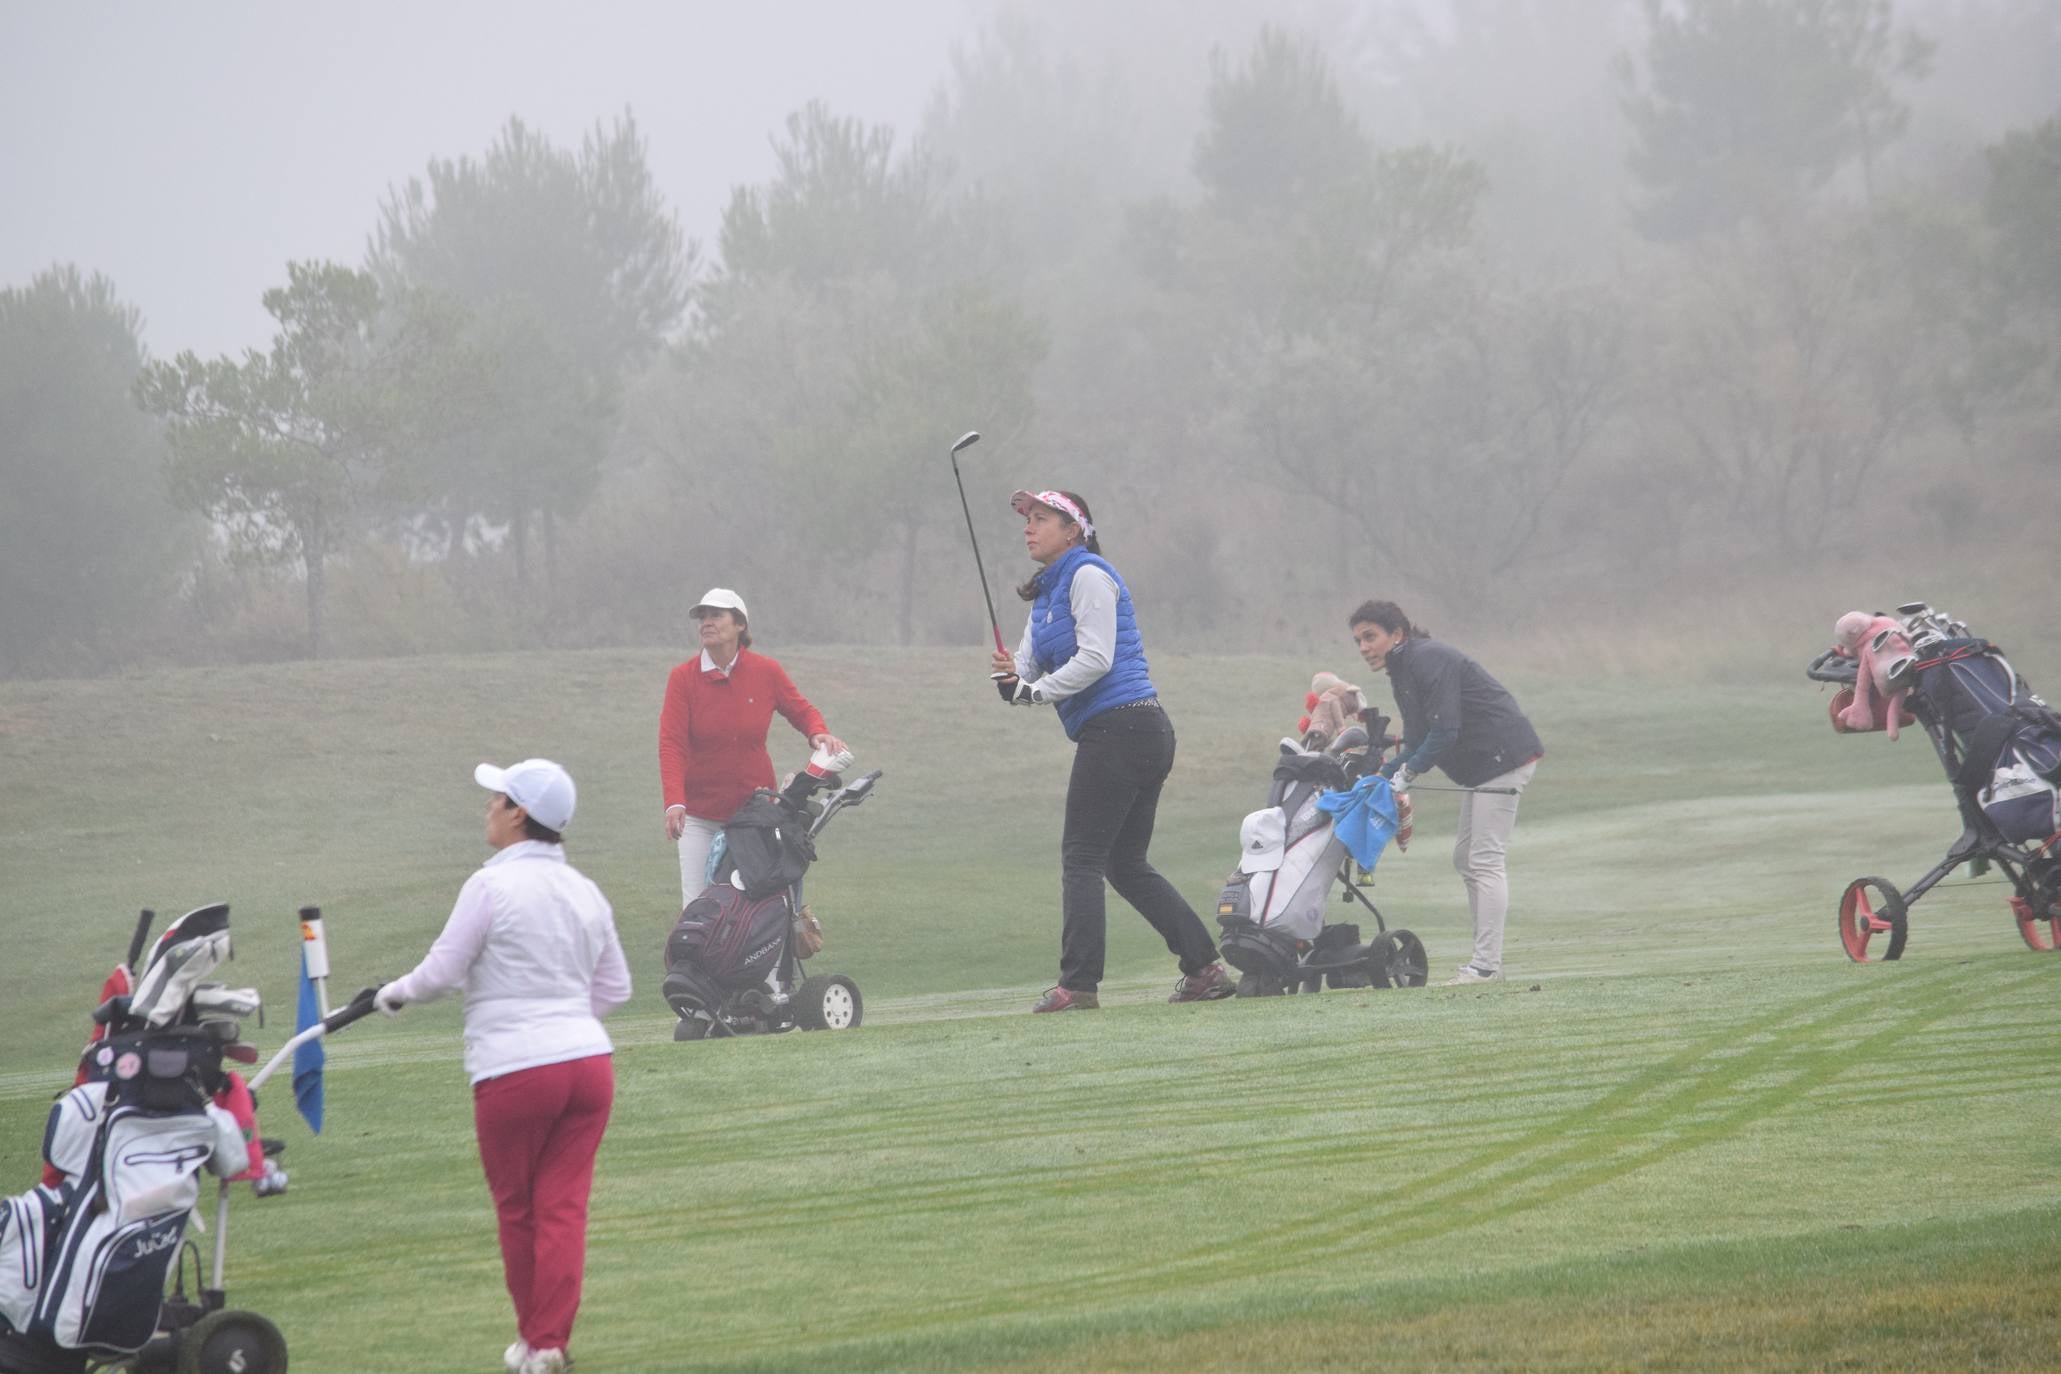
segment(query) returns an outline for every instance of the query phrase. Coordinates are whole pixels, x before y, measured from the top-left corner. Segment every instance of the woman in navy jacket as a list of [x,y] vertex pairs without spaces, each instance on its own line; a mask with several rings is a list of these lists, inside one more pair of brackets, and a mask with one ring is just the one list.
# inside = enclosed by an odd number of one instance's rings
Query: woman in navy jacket
[[1183,971],[1170,1002],[1216,1000],[1235,991],[1211,938],[1193,909],[1147,859],[1158,799],[1175,757],[1175,735],[1153,687],[1128,589],[1104,558],[1086,502],[1073,492],[1018,491],[1011,503],[1025,519],[1026,550],[1042,568],[1017,591],[1031,606],[1030,618],[1016,652],[993,654],[994,677],[1005,703],[1053,706],[1076,749],[1068,790],[1062,846],[1063,922],[1060,979],[1032,1009],[1040,1013],[1097,1008],[1106,947],[1105,880],[1159,932]]
[[1368,601],[1350,613],[1349,626],[1366,665],[1389,676],[1405,734],[1397,759],[1384,766],[1399,794],[1406,794],[1412,780],[1436,765],[1462,790],[1453,862],[1465,885],[1473,926],[1471,958],[1446,983],[1450,986],[1487,982],[1502,977],[1502,955],[1509,899],[1505,854],[1515,828],[1519,800],[1544,752],[1538,734],[1509,691],[1466,654],[1432,638],[1392,601]]

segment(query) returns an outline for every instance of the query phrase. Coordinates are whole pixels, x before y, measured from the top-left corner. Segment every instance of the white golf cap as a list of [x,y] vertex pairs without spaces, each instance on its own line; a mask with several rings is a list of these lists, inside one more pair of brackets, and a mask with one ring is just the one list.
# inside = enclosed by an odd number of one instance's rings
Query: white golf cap
[[691,612],[697,615],[704,609],[714,608],[734,611],[739,617],[748,621],[749,617],[744,601],[735,591],[727,588],[717,587],[710,589],[697,603]]
[[474,777],[477,783],[488,790],[505,795],[541,825],[555,831],[563,831],[573,817],[576,801],[576,790],[572,778],[559,764],[548,760],[532,758],[504,768],[485,763],[476,766]]

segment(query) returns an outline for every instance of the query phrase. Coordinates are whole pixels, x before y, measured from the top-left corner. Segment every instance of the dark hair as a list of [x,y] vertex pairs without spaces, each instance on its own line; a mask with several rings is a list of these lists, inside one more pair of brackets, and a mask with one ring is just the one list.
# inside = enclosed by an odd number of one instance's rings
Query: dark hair
[[1407,616],[1395,602],[1384,600],[1367,600],[1349,614],[1348,627],[1371,622],[1391,634],[1399,634],[1405,637],[1430,637],[1427,629],[1413,625]]
[[[1035,599],[1039,582],[1045,569],[1041,567],[1015,589],[1020,600],[1031,601]],[[1092,512],[1084,498],[1073,492],[1061,489],[1056,493],[1072,501],[1089,523],[1093,523]],[[1098,534],[1089,533],[1084,540],[1084,547],[1090,553],[1101,557],[1102,549]],[[1052,508],[1068,525],[1077,523],[1065,511]]]
[[[525,808],[524,817],[525,837],[530,840],[562,845],[562,832],[545,826],[530,816]],[[506,793],[496,793],[505,809],[521,809],[521,805]]]
[[[721,607],[708,607],[712,611],[719,610],[728,615],[741,627],[739,642],[740,649],[747,649],[753,644],[746,618],[733,609]],[[702,611],[702,607],[696,607],[696,612]],[[694,618],[698,619],[703,618],[697,613]]]

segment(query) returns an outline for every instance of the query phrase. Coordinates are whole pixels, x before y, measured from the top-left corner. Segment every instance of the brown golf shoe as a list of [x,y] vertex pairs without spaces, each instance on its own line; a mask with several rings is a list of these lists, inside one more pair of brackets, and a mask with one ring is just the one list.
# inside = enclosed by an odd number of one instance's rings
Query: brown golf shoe
[[1168,1002],[1177,1003],[1216,1000],[1232,996],[1236,990],[1235,983],[1220,960],[1193,974],[1182,976]]

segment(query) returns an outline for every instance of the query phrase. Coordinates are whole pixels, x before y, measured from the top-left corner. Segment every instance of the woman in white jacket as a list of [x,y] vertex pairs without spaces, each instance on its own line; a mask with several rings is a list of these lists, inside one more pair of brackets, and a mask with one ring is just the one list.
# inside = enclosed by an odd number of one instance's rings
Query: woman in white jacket
[[419,966],[377,993],[382,1012],[464,989],[465,1066],[473,1086],[476,1132],[487,1179],[497,1210],[505,1277],[518,1320],[518,1339],[504,1354],[510,1374],[559,1374],[570,1362],[567,1352],[583,1276],[587,1209],[595,1160],[613,1100],[612,1045],[599,1018],[630,999],[631,981],[607,901],[592,882],[566,862],[561,835],[573,815],[576,789],[563,767],[534,758],[503,769],[481,764],[474,779],[491,792],[484,833],[495,854],[466,882],[439,937]]

